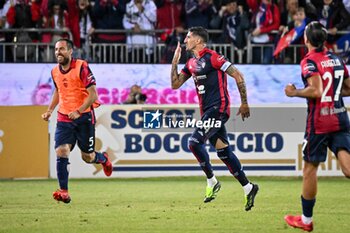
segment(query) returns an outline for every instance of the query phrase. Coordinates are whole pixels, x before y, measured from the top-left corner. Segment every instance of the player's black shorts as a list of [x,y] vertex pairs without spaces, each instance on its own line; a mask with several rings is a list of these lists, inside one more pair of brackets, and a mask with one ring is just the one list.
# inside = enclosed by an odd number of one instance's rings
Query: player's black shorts
[[305,133],[303,145],[302,149],[303,151],[303,157],[305,161],[310,162],[322,162],[326,161],[327,155],[327,147],[337,156],[337,152],[342,149],[344,149],[350,152],[350,131],[339,131],[335,132],[324,134]]
[[72,146],[71,150],[73,150],[76,142],[78,142],[78,146],[80,150],[86,153],[90,153],[94,151],[95,137],[95,126],[94,124],[95,120],[93,114],[90,112],[84,113],[77,119],[72,122],[57,122],[57,126],[55,134],[55,149],[61,145],[66,144],[71,144]]
[[206,121],[215,122],[219,121],[221,122],[221,126],[220,128],[212,127],[206,127],[198,128],[198,126],[192,134],[191,138],[194,138],[199,142],[203,144],[204,143],[209,139],[210,143],[215,147],[216,141],[220,138],[224,143],[228,145],[228,140],[227,133],[226,129],[224,125],[229,118],[228,114],[226,113],[221,113],[218,108],[210,108],[212,109],[206,111],[202,116],[201,118],[202,122]]

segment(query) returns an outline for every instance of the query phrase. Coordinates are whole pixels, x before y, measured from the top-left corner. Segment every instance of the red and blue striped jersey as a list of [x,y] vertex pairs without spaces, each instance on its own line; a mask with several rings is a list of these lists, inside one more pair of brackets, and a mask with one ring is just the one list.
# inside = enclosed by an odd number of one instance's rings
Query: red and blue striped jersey
[[321,77],[323,89],[322,97],[318,98],[307,98],[308,110],[306,130],[308,132],[319,134],[333,132],[348,129],[350,128],[349,120],[345,106],[342,98],[341,91],[344,79],[349,78],[349,74],[347,69],[341,58],[326,50],[322,49],[315,49],[308,53],[301,62],[302,77],[305,87],[308,87],[307,79],[318,74]]
[[205,48],[199,52],[199,57],[195,58],[190,58],[187,62],[185,66],[181,71],[184,74],[189,77],[192,76],[195,84],[197,93],[199,100],[200,110],[202,114],[210,108],[214,107],[218,108],[222,113],[226,112],[230,115],[230,98],[227,87],[227,76],[225,72],[231,64],[225,57],[210,49]]

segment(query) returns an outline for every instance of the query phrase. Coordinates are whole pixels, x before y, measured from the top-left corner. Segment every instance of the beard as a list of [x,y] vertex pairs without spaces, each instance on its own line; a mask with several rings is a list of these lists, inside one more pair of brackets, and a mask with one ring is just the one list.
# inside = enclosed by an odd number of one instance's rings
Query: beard
[[188,52],[193,53],[195,50],[197,46],[196,44],[192,44],[191,48],[190,46],[186,46],[186,52]]
[[64,57],[62,61],[60,62],[58,58],[56,58],[58,63],[62,66],[64,66],[68,64],[70,60],[68,57]]
[[186,46],[186,52],[192,52],[193,51],[193,47],[191,48],[188,46]]

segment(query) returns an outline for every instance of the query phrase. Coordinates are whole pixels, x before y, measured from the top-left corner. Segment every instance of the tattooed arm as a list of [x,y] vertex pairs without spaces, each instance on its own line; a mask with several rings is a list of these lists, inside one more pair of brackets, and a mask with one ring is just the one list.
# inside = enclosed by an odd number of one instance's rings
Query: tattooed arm
[[171,85],[172,89],[177,89],[181,87],[183,83],[187,81],[188,77],[182,73],[178,74],[177,71],[177,64],[172,63],[171,74]]
[[176,48],[172,62],[171,73],[171,85],[173,89],[177,89],[182,86],[182,85],[189,77],[182,73],[178,74],[177,72],[178,68],[177,66],[181,57],[181,51],[180,42],[178,42],[177,48]]
[[244,120],[244,119],[249,117],[250,116],[250,112],[248,104],[247,95],[246,85],[244,80],[243,75],[237,68],[232,65],[230,65],[228,69],[227,67],[226,73],[234,78],[236,81],[237,86],[240,94],[241,100],[241,105],[237,114],[237,115],[241,115],[243,122]]

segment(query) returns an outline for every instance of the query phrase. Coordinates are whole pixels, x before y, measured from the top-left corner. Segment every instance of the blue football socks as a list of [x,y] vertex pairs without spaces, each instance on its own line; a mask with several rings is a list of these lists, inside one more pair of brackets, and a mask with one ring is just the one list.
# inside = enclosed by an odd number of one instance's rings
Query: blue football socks
[[240,183],[243,186],[247,185],[249,182],[241,166],[241,164],[237,157],[236,156],[232,151],[229,146],[226,147],[221,149],[217,149],[217,154],[220,159],[225,163],[229,170]]
[[210,165],[209,155],[205,148],[203,144],[195,142],[196,141],[190,140],[189,143],[189,148],[195,156],[205,174],[208,179],[212,178],[214,176],[211,164]]
[[304,199],[303,195],[302,197],[301,195],[301,200],[303,212],[303,214],[305,217],[309,217],[309,218],[313,216],[313,208],[315,204],[316,199],[308,200]]
[[103,154],[104,153],[98,152],[95,151],[95,158],[93,162],[93,163],[102,164],[100,163],[105,163],[107,159],[106,158]]
[[68,166],[69,162],[68,158],[57,157],[57,161],[56,165],[58,181],[59,181],[60,189],[68,190],[68,175],[69,177]]

